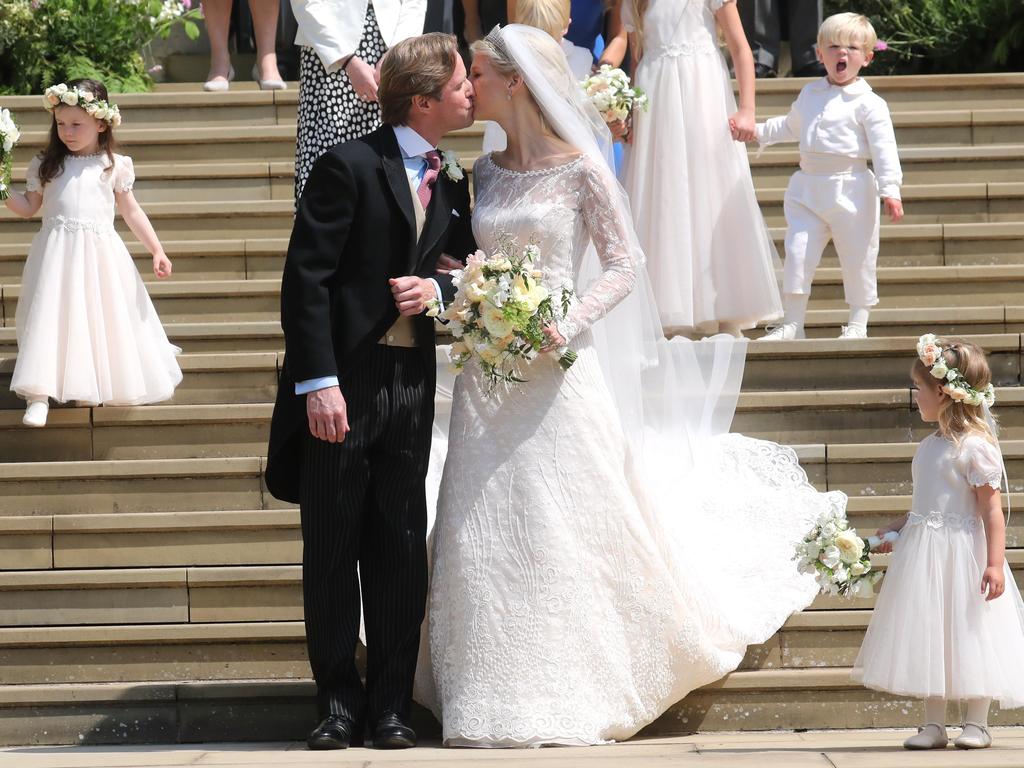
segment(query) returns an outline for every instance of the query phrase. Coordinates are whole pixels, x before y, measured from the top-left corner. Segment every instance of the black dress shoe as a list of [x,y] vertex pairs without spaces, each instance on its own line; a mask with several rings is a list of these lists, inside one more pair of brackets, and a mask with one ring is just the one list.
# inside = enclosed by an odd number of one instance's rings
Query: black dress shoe
[[813,62],[813,63],[794,69],[792,73],[794,77],[824,77],[827,73],[824,65],[819,62]]
[[417,737],[415,731],[403,722],[396,713],[386,712],[378,720],[373,732],[373,747],[380,749],[402,749],[415,747],[417,743]]
[[754,67],[755,77],[760,79],[771,78],[776,78],[777,74],[776,70],[762,63],[755,63]]
[[307,740],[307,747],[312,750],[328,750],[345,749],[351,746],[362,746],[362,731],[353,720],[343,715],[330,714],[312,731]]

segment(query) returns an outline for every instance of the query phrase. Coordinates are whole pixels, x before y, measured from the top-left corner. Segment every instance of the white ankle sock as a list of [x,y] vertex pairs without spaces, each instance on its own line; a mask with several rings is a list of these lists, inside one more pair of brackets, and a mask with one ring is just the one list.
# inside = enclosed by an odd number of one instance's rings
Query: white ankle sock
[[925,724],[932,723],[936,723],[945,729],[946,715],[946,700],[940,697],[931,697],[925,699]]
[[856,326],[866,331],[871,308],[867,307],[855,306],[851,305],[849,311],[848,326]]
[[806,314],[809,298],[809,294],[787,294],[783,296],[784,317],[783,322],[797,326],[800,329],[804,329]]
[[991,699],[987,698],[979,698],[966,700],[966,711],[965,722],[975,724],[987,728],[988,726],[988,717]]

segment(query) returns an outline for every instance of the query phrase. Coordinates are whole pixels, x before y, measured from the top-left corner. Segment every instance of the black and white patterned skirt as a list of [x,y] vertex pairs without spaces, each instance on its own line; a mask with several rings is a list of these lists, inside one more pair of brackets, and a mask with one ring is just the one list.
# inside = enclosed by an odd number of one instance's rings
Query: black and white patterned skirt
[[[295,199],[297,203],[313,165],[322,154],[336,144],[364,136],[381,126],[380,107],[376,102],[365,102],[358,98],[347,74],[342,70],[328,74],[314,49],[303,46],[300,55],[300,75],[295,172]],[[371,66],[375,66],[387,50],[380,31],[371,1],[368,5],[361,39],[354,54]]]

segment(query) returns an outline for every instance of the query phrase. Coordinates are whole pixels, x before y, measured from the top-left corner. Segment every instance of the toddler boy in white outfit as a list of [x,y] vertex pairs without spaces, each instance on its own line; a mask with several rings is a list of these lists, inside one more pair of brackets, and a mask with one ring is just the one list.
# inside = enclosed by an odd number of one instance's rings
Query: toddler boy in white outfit
[[[817,54],[827,70],[827,76],[804,87],[788,114],[757,125],[757,141],[763,146],[786,141],[799,141],[800,170],[792,176],[783,201],[787,224],[783,289],[785,315],[782,323],[762,338],[769,340],[804,339],[804,324],[813,276],[828,240],[833,240],[840,262],[849,318],[839,338],[866,338],[870,308],[877,303],[877,263],[880,217],[879,196],[893,223],[904,217],[900,193],[902,174],[893,127],[887,104],[858,74],[872,60],[877,36],[868,18],[856,13],[841,13],[827,18],[819,29]],[[867,168],[869,158],[874,172]]]

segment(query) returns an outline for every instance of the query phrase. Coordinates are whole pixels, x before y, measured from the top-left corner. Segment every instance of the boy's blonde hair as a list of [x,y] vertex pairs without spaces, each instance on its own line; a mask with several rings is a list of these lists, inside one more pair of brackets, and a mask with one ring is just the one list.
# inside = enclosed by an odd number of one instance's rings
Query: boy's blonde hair
[[[984,415],[984,407],[970,405],[964,402],[958,402],[947,396],[942,399],[938,414],[939,431],[945,436],[957,442],[970,434],[977,434],[995,443],[997,437]],[[949,369],[957,369],[972,388],[981,391],[991,383],[991,370],[984,352],[978,345],[956,338],[939,338],[936,342],[942,349],[942,358]],[[912,374],[919,382],[931,382],[938,386],[943,384],[932,376],[929,368],[919,358],[914,364]]]
[[547,33],[557,41],[561,41],[570,23],[570,0],[517,0],[515,11],[515,23],[523,24],[537,28]]
[[817,41],[818,48],[822,49],[831,44],[863,46],[866,53],[873,53],[877,40],[877,34],[870,21],[866,16],[850,12],[836,14],[826,18],[819,29]]

